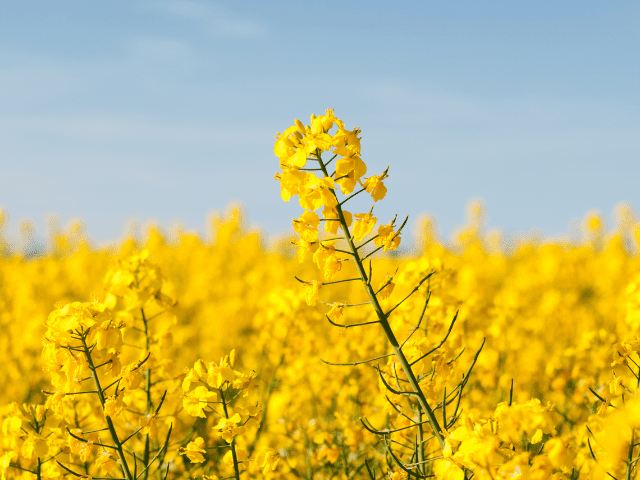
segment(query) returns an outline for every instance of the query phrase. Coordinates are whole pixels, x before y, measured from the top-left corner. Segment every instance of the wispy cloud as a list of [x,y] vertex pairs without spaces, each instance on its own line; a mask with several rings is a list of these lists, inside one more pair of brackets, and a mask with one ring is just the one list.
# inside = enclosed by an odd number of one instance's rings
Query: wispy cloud
[[134,54],[147,58],[170,59],[185,59],[193,56],[192,49],[187,41],[163,37],[146,35],[144,36],[136,36],[129,39],[128,43]]
[[64,117],[54,116],[50,117],[42,116],[27,117],[11,116],[0,117],[0,128],[4,135],[31,135],[52,134],[79,141],[116,142],[129,141],[162,143],[166,144],[175,143],[217,145],[243,145],[249,143],[259,143],[271,137],[271,131],[264,129],[251,129],[200,127],[181,125],[171,125],[149,122],[126,117],[81,115],[83,116]]
[[557,97],[522,93],[518,95],[473,95],[431,86],[417,85],[411,82],[391,79],[372,79],[360,83],[359,94],[378,104],[386,117],[388,123],[399,129],[409,125],[424,132],[422,138],[428,151],[434,155],[446,155],[451,158],[468,159],[474,158],[499,162],[518,157],[535,155],[542,156],[555,155],[563,157],[626,154],[638,150],[637,129],[638,113],[619,100],[603,98],[597,99]]
[[267,33],[267,27],[263,22],[242,18],[222,10],[209,5],[189,0],[170,0],[156,3],[159,8],[167,12],[178,16],[195,20],[203,23],[211,34],[216,36],[230,38],[249,40],[257,40],[265,37]]

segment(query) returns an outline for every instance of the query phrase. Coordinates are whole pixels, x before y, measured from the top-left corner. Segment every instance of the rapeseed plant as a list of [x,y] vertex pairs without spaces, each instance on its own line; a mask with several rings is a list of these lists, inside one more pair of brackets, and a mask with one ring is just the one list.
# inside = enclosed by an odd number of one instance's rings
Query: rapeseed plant
[[[238,480],[249,459],[246,451],[237,447],[237,436],[252,432],[254,437],[242,439],[243,447],[255,437],[255,428],[262,411],[259,401],[249,395],[255,388],[254,373],[245,374],[235,369],[236,353],[234,349],[217,364],[198,360],[193,367],[176,376],[163,350],[172,342],[171,327],[177,322],[173,310],[177,303],[163,291],[164,280],[157,267],[149,259],[148,249],[118,262],[107,274],[105,280],[106,298],[104,302],[75,302],[58,307],[48,317],[42,358],[45,370],[51,374],[52,391],[45,391],[46,401],[43,405],[19,407],[14,403],[3,423],[3,433],[9,438],[12,448],[3,455],[3,478],[12,471],[41,478],[57,478],[69,475],[81,478],[123,478],[128,480],[155,478],[184,478],[195,473],[213,479],[225,471]],[[259,452],[257,465],[266,472],[276,470],[279,456],[269,448]],[[189,417],[203,418],[200,429],[208,425],[210,433],[205,442],[196,425],[188,426]],[[221,417],[216,425],[206,419],[213,414]],[[196,468],[189,467],[186,461],[201,465]]]
[[[398,227],[395,218],[387,224],[378,226],[377,234],[363,242],[378,221],[371,213],[355,213],[357,220],[350,231],[354,216],[343,208],[356,195],[367,191],[375,203],[385,197],[387,189],[382,181],[388,177],[389,166],[381,174],[365,178],[368,168],[360,156],[360,129],[347,130],[341,120],[335,117],[332,109],[318,117],[312,114],[310,126],[305,126],[298,120],[282,134],[277,134],[274,152],[279,158],[282,172],[275,175],[281,184],[282,198],[287,201],[296,194],[305,212],[292,222],[301,239],[294,244],[299,248],[298,260],[303,261],[307,254],[313,251],[313,260],[324,273],[324,286],[360,280],[369,300],[363,303],[334,303],[326,315],[331,324],[345,329],[379,324],[393,352],[366,360],[332,365],[354,365],[389,359],[385,368],[376,367],[383,390],[393,396],[388,403],[400,416],[398,424],[384,430],[376,430],[363,420],[363,427],[383,439],[387,453],[394,461],[395,467],[408,475],[423,477],[430,474],[435,449],[424,436],[423,425],[428,423],[439,448],[445,448],[444,432],[456,423],[464,387],[468,381],[470,371],[447,393],[444,385],[457,355],[447,355],[440,352],[457,318],[457,313],[444,339],[432,349],[428,347],[425,336],[417,335],[429,302],[429,292],[425,293],[426,301],[415,326],[402,343],[398,341],[390,321],[391,314],[420,289],[433,273],[429,273],[419,280],[413,290],[398,303],[385,312],[381,302],[389,297],[394,287],[393,278],[389,273],[376,288],[373,284],[373,269],[371,260],[367,272],[364,261],[380,250],[384,252],[395,250],[399,247],[406,220]],[[359,306],[365,303],[370,304],[375,312],[375,319],[360,323],[338,324],[346,308]],[[307,304],[314,305],[319,295],[319,281],[303,282]],[[341,271],[343,263],[350,261],[355,265],[358,277],[332,281],[335,274]],[[320,217],[314,212],[322,206],[326,232],[335,235],[340,227],[342,236],[319,240]],[[393,452],[394,433],[409,443],[408,452]],[[444,388],[440,402],[426,396],[425,389],[430,397]],[[376,248],[367,254],[362,249],[372,242]],[[449,418],[446,414],[446,406],[453,403],[455,407]],[[437,407],[443,411],[442,419],[438,420],[435,414]],[[322,158],[322,153],[334,154],[328,161]],[[329,174],[329,167],[335,159],[335,170]],[[341,248],[336,247],[338,240],[346,245]],[[339,202],[338,187],[344,199]],[[305,168],[308,161],[314,162],[310,168]],[[403,349],[413,352],[410,358]],[[361,188],[353,193],[358,184]]]

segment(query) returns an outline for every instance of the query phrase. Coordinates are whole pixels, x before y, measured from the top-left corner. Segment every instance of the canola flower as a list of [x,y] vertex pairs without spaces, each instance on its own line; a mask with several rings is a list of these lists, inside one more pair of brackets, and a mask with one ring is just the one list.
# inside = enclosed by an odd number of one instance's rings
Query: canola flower
[[[279,174],[281,195],[298,201],[303,209],[294,226],[296,252],[281,244],[266,250],[259,234],[245,230],[238,210],[212,220],[209,239],[183,231],[171,237],[153,228],[144,241],[128,239],[112,250],[97,250],[84,241],[79,225],[51,232],[49,252],[29,259],[13,253],[0,227],[0,312],[3,373],[0,377],[0,478],[76,478],[126,478],[125,461],[133,478],[271,478],[280,479],[483,478],[630,479],[637,476],[640,297],[640,220],[630,206],[618,207],[611,231],[600,214],[586,214],[581,242],[547,242],[525,237],[509,245],[498,233],[484,230],[486,212],[476,203],[454,244],[439,241],[432,221],[422,224],[419,250],[389,258],[384,253],[401,247],[403,223],[374,213],[378,201],[393,201],[393,189],[386,190],[391,168],[370,172],[361,157],[360,133],[327,114],[290,134],[278,151],[287,157]],[[390,312],[389,325],[442,431],[442,446],[411,388],[409,380],[382,331],[350,249],[344,224],[362,256],[365,274],[383,312]],[[348,213],[345,200],[354,194],[369,198],[374,208]],[[330,162],[324,175],[314,153],[319,147]]]
[[[381,200],[388,192],[382,181],[388,177],[389,166],[381,175],[362,180],[368,169],[360,156],[361,147],[358,127],[348,131],[341,120],[335,117],[332,110],[327,110],[326,114],[318,117],[312,114],[310,126],[305,126],[298,120],[282,134],[277,134],[274,152],[279,158],[283,172],[275,175],[281,184],[281,196],[286,201],[296,194],[305,213],[298,219],[294,219],[294,227],[301,236],[298,259],[303,262],[307,251],[314,251],[313,260],[323,272],[327,285],[340,282],[330,282],[345,262],[351,261],[356,265],[357,277],[343,280],[347,282],[360,279],[376,315],[376,320],[357,324],[342,325],[337,323],[346,308],[359,304],[334,303],[326,316],[331,324],[345,328],[361,327],[378,323],[394,352],[353,364],[373,362],[385,358],[393,358],[392,371],[384,372],[377,366],[381,381],[389,392],[405,399],[388,402],[395,409],[406,408],[416,418],[415,425],[404,425],[392,431],[397,432],[416,426],[419,444],[414,448],[410,463],[399,459],[394,453],[389,443],[391,430],[378,431],[362,422],[366,429],[384,439],[388,453],[407,474],[426,475],[428,459],[424,459],[424,453],[429,447],[423,444],[423,414],[441,449],[446,445],[443,430],[455,423],[463,389],[468,380],[468,374],[454,389],[458,393],[449,401],[458,401],[451,420],[443,416],[444,427],[435,416],[433,402],[428,400],[423,389],[431,387],[436,371],[432,372],[429,382],[416,374],[412,366],[440,348],[442,344],[411,363],[402,349],[420,325],[429,301],[428,297],[416,327],[400,345],[390,322],[390,314],[399,307],[431,277],[432,272],[422,278],[408,296],[385,313],[379,301],[388,298],[393,287],[389,276],[377,292],[371,285],[373,273],[371,261],[367,273],[363,262],[381,249],[385,252],[397,249],[401,241],[401,232],[407,220],[397,229],[395,225],[396,219],[378,228],[377,235],[357,246],[374,227],[376,220],[371,214],[357,213],[353,232],[349,230],[353,216],[342,208],[346,203],[361,192],[370,193],[374,202]],[[319,218],[314,211],[322,207],[324,221],[338,223],[343,236],[325,241],[318,239]],[[366,255],[359,250],[372,240],[376,249]],[[348,197],[339,202],[335,185],[340,185],[340,192]],[[439,405],[444,412],[448,399],[446,391]],[[396,380],[396,389],[392,388],[384,378],[392,379],[391,372]],[[307,160],[316,161],[317,167],[305,168]],[[342,241],[347,245],[341,249],[336,249],[336,241]],[[330,160],[323,160],[322,153],[334,154]],[[330,174],[328,168],[335,159],[335,171]],[[315,290],[309,304],[314,303],[319,292]],[[401,387],[396,366],[405,385]],[[352,194],[357,183],[363,188]],[[335,234],[337,229],[330,228],[328,232]],[[306,229],[295,228],[306,224]]]

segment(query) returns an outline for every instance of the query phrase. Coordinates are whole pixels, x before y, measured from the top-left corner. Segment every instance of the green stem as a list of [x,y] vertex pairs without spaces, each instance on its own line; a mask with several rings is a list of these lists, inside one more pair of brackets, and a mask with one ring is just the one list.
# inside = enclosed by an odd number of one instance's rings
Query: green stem
[[[418,409],[418,437],[417,441],[418,445],[417,446],[418,450],[417,452],[418,462],[423,469],[424,470],[424,455],[423,440],[424,440],[423,436],[422,423],[423,419],[422,418],[422,411]],[[423,472],[420,472],[424,474],[424,471]]]
[[[146,415],[150,415],[153,410],[153,405],[151,395],[151,368],[146,368],[144,372],[145,376],[146,409]],[[148,328],[148,323],[143,308],[140,309],[144,327],[146,353],[148,353],[150,348],[150,344]],[[145,434],[145,445],[143,459],[144,466],[148,466],[150,457],[150,438],[149,434]],[[149,471],[147,468],[144,472],[144,480],[148,480]]]
[[[413,372],[391,328],[387,317],[379,303],[376,295],[370,283],[371,279],[367,277],[363,263],[358,250],[355,245],[347,224],[340,204],[338,203],[335,207],[350,250],[365,289],[387,338],[415,394],[422,409],[426,415],[437,439],[441,447],[444,447],[445,441],[442,431],[433,411],[419,385],[418,381]],[[318,154],[318,161],[325,176],[329,177],[326,167],[321,158],[320,154]],[[333,194],[337,201],[337,194],[332,190]]]
[[[127,480],[134,480],[125,457],[123,446],[119,439],[112,420],[109,416],[105,415],[107,425],[116,449],[120,458],[122,470],[124,475]],[[105,401],[104,393],[100,385],[97,371],[93,363],[89,349],[86,343],[86,339],[87,333],[82,332],[81,337],[80,336],[83,347],[85,356],[90,369],[101,405],[104,411]]]
[[634,431],[632,428],[631,434],[630,443],[628,451],[628,458],[627,465],[626,480],[631,480],[632,476],[631,476],[633,468],[633,463],[632,461],[633,457],[634,443]]
[[[235,437],[231,442],[230,446],[233,460],[235,476],[236,480],[240,480],[239,466],[235,448]],[[224,411],[225,416],[228,420],[229,418],[227,406],[224,395],[224,391],[220,387],[219,391]]]

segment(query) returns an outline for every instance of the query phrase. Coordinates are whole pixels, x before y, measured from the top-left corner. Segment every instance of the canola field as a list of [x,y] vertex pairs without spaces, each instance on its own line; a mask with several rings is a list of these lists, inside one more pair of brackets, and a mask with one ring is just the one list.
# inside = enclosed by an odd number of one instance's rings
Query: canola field
[[640,222],[631,206],[619,206],[615,228],[606,233],[599,215],[586,215],[581,243],[520,240],[506,249],[498,236],[484,234],[482,205],[472,205],[469,223],[452,244],[440,241],[428,221],[420,226],[419,247],[410,254],[395,254],[407,235],[405,219],[377,219],[374,210],[349,212],[352,197],[368,197],[373,207],[387,195],[384,181],[394,169],[370,173],[360,154],[360,131],[348,128],[329,110],[306,125],[298,121],[276,137],[274,164],[284,201],[300,202],[300,216],[292,221],[296,236],[268,249],[260,234],[245,229],[238,209],[214,220],[210,239],[185,232],[171,239],[152,228],[143,242],[129,239],[112,249],[94,249],[74,229],[51,236],[47,253],[32,259],[13,254],[3,242],[0,263],[0,425],[0,473],[2,479],[80,478],[163,479],[447,479],[636,479],[640,454],[640,260]]

